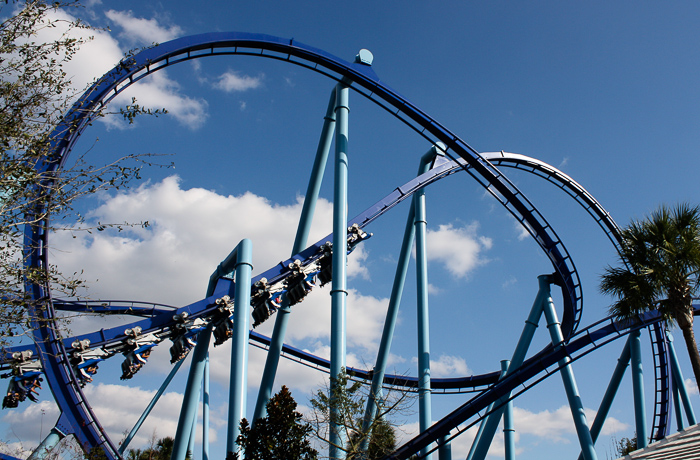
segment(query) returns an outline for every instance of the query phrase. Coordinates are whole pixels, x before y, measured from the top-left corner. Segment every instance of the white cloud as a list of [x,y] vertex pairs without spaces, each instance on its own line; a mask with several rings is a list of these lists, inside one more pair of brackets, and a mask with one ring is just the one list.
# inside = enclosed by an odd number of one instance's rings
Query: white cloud
[[527,224],[526,223],[522,223],[514,219],[514,224],[515,230],[517,233],[517,237],[518,241],[522,241],[530,237],[531,236],[528,230]]
[[488,262],[483,256],[483,252],[490,249],[492,245],[492,239],[476,234],[479,226],[476,222],[470,225],[456,228],[451,224],[439,226],[438,230],[427,230],[428,261],[441,261],[455,278],[466,278],[470,272],[478,266]]
[[368,268],[365,264],[369,254],[365,248],[366,247],[359,245],[348,258],[347,263],[347,271],[349,277],[359,277],[366,280],[370,280],[370,273]]
[[[601,435],[607,436],[611,436],[629,429],[631,426],[613,417],[608,417],[605,422],[603,427],[601,431]],[[586,416],[588,423],[589,428],[591,427],[595,418],[597,412],[595,410],[588,408],[584,408],[584,412]]]
[[[180,124],[188,127],[193,130],[199,129],[204,124],[208,117],[208,104],[206,100],[199,98],[192,98],[181,93],[179,84],[169,79],[165,71],[161,70],[148,76],[133,85],[115,99],[113,103],[120,107],[132,102],[132,98],[136,98],[136,103],[142,107],[154,109],[167,109],[167,115],[173,116]],[[115,117],[106,117],[106,122],[113,127],[123,128],[128,126],[116,115]]]
[[[86,396],[90,402],[97,417],[111,438],[115,440],[121,439],[123,432],[131,429],[144,409],[154,396],[155,391],[146,391],[136,387],[121,385],[100,383],[96,385],[88,385],[84,390]],[[151,434],[155,429],[160,437],[174,436],[177,428],[177,423],[182,405],[182,394],[174,392],[166,392],[161,397],[155,409],[150,415],[132,442],[134,446],[140,446],[147,443]],[[215,432],[209,434],[216,436]]]
[[[134,299],[149,299],[179,305],[202,298],[211,273],[233,248],[234,243],[248,237],[252,240],[254,273],[263,271],[289,256],[303,202],[301,197],[292,205],[276,205],[261,197],[248,192],[238,196],[224,196],[202,188],[181,189],[179,177],[171,176],[158,183],[150,184],[105,199],[103,204],[88,214],[89,219],[103,222],[134,222],[149,221],[149,228],[128,228],[120,233],[109,231],[72,235],[60,232],[52,237],[52,246],[61,249],[51,256],[66,273],[84,270],[88,280],[103,280],[92,285],[92,295],[104,298],[129,296]],[[332,215],[332,204],[322,198],[318,203],[309,242],[325,237]],[[376,310],[380,307],[358,293],[351,293],[348,309],[356,308],[373,318],[379,314],[364,310]],[[349,276],[365,276],[367,271],[363,264],[366,255],[361,246],[350,255]],[[326,304],[315,307],[314,312],[320,314]],[[294,309],[308,309],[306,301]],[[151,299],[156,292],[159,299]]]
[[[527,450],[531,451],[542,452],[541,439],[551,442],[568,444],[575,440],[575,430],[569,406],[563,406],[554,411],[531,412],[516,406],[513,411],[513,422],[515,429],[516,454],[520,454]],[[470,450],[479,425],[478,423],[451,440],[452,458],[465,458]],[[489,449],[488,456],[495,458],[503,458],[505,452],[502,420]],[[629,425],[609,416],[600,435],[607,436],[629,429]],[[418,434],[418,423],[414,422],[400,426],[397,435],[399,446]],[[596,413],[592,409],[584,409],[590,426]]]
[[[514,423],[517,431],[523,434],[531,434],[554,442],[565,443],[571,442],[567,436],[575,433],[575,428],[571,413],[571,409],[567,406],[562,406],[554,411],[545,410],[540,412],[535,413],[518,407],[514,407]],[[628,425],[612,417],[608,417],[601,434],[608,435],[620,432],[629,429]],[[589,426],[591,425],[595,417],[596,411],[589,409],[584,409]]]
[[221,75],[220,75],[214,85],[215,88],[228,92],[241,92],[257,88],[261,86],[264,75],[260,75],[257,77],[253,77],[246,75],[242,75],[238,72],[234,71],[228,71]]
[[691,395],[696,395],[700,394],[700,391],[698,390],[698,386],[695,380],[691,378],[687,378],[684,382],[688,392]]
[[[98,419],[112,440],[116,442],[122,439],[125,433],[131,430],[135,423],[155,394],[155,390],[147,391],[135,386],[100,383],[86,386],[83,391]],[[154,432],[158,437],[175,436],[183,398],[182,393],[166,392],[162,396],[132,441],[129,447],[137,448],[148,445]],[[59,415],[59,410],[54,402],[42,401],[37,404],[30,404],[25,407],[8,412],[2,419],[10,428],[14,434],[25,442],[36,439],[39,444],[41,434],[37,424],[40,419],[44,437],[53,426]],[[209,436],[211,442],[216,442],[217,432],[212,426],[222,425],[220,421],[212,411]],[[201,424],[198,424],[197,439],[201,442]],[[200,419],[202,411],[198,411]]]
[[140,43],[146,45],[150,45],[154,43],[160,43],[171,40],[181,35],[183,31],[179,26],[173,25],[167,28],[162,26],[156,19],[135,18],[132,11],[123,11],[109,10],[105,14],[109,19],[124,30],[118,35],[131,43]]
[[439,359],[436,361],[431,360],[430,366],[431,368],[431,375],[434,377],[446,377],[465,376],[473,374],[462,357],[445,355],[441,355]]
[[[472,372],[468,367],[465,360],[462,357],[446,355],[442,354],[438,360],[430,360],[430,369],[431,377],[436,378],[467,376],[472,374]],[[411,361],[415,364],[419,361],[414,356]]]
[[2,416],[2,420],[8,427],[8,432],[4,434],[3,439],[12,440],[17,439],[23,443],[23,447],[27,449],[35,447],[41,442],[55,424],[60,414],[58,407],[53,401],[41,401],[37,404],[24,404],[21,409],[17,409],[5,412]]
[[517,278],[516,278],[512,276],[506,280],[502,283],[501,288],[504,290],[512,288],[513,286],[517,284]]
[[33,450],[36,446],[34,445],[31,446],[22,442],[0,442],[0,452],[9,456],[22,459],[26,459],[32,454]]
[[[107,108],[107,112],[118,112],[119,108],[131,103],[132,97],[137,98],[137,103],[143,107],[155,109],[165,108],[179,123],[192,129],[200,128],[207,118],[207,103],[202,99],[195,99],[182,94],[178,84],[168,78],[165,70],[161,70],[130,87],[118,96]],[[71,80],[74,89],[79,96],[87,86],[113,68],[124,56],[125,51],[108,31],[100,30],[86,30],[79,29],[69,32],[71,37],[87,40],[72,59],[64,65],[64,69]],[[49,12],[49,19],[62,21],[56,28],[43,28],[37,36],[37,41],[49,42],[58,39],[65,31],[64,23],[76,20],[63,10]],[[117,115],[108,115],[100,120],[111,127],[123,128],[128,125]],[[164,37],[164,29],[158,27],[154,19],[149,24],[156,35]],[[170,27],[171,33],[175,33],[175,27]]]

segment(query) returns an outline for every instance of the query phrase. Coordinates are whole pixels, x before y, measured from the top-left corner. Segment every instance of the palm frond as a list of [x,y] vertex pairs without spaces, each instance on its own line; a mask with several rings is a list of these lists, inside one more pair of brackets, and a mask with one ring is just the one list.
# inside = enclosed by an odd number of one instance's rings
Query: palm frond
[[662,206],[651,214],[649,218],[641,221],[633,221],[621,233],[620,267],[607,267],[601,278],[600,291],[616,298],[610,308],[610,312],[620,318],[627,318],[649,310],[658,309],[666,318],[671,319],[680,311],[689,308],[691,297],[700,286],[700,207],[682,203],[673,208]]

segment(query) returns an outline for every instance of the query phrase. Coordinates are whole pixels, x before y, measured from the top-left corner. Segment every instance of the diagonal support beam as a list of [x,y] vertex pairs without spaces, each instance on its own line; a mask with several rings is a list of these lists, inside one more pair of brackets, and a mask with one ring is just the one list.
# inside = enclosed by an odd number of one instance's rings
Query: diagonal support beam
[[[373,370],[371,389],[367,402],[362,429],[366,435],[363,439],[361,446],[361,451],[366,452],[368,448],[371,434],[370,430],[377,413],[377,405],[382,399],[382,384],[384,379],[400,305],[415,235],[415,217],[416,203],[414,198],[410,206],[399,256],[385,321],[376,361]],[[422,156],[417,175],[423,174],[429,170],[430,166],[438,155],[443,155],[444,145],[438,143]]]
[[[595,444],[606,420],[613,402],[630,361],[630,339],[628,338],[618,360],[617,364],[607,388],[590,430],[592,439]],[[583,454],[581,453],[577,460],[583,460]]]
[[197,343],[192,353],[192,363],[191,361],[183,402],[183,406],[179,418],[171,456],[171,460],[185,460],[187,453],[191,430],[195,419],[201,383],[213,327],[210,323],[206,328],[199,333],[197,339]]
[[[543,312],[546,301],[550,296],[550,291],[551,275],[540,275],[538,278],[539,289],[537,295],[525,324],[524,328],[512,357],[508,369],[501,378],[505,377],[516,370],[522,365]],[[505,410],[505,405],[511,394],[506,394],[494,403],[493,407],[498,407],[486,418],[481,431],[481,437],[475,441],[472,447],[473,453],[472,458],[475,460],[484,460]]]
[[[572,367],[570,364],[571,360],[567,355],[559,361],[560,372],[571,411],[584,458],[586,460],[597,460],[597,455],[595,451],[593,441],[588,426],[581,398],[576,383]],[[545,302],[544,311],[552,343],[555,349],[564,347],[564,339],[551,296],[548,296]]]
[[[334,89],[331,93],[317,150],[305,198],[292,252],[292,256],[302,251],[306,246],[329,154],[335,126],[335,102],[336,90]],[[291,310],[285,297],[276,315],[275,322],[258,395],[253,420],[257,420],[265,415],[267,404],[272,395],[272,390],[283,346]]]
[[[694,412],[681,370],[680,366],[673,342],[673,337],[670,332],[666,330],[667,341],[670,358],[673,379],[678,395],[680,398],[689,425],[693,425],[697,424]],[[679,425],[679,431],[681,428],[682,421]],[[679,417],[681,412],[677,410]]]

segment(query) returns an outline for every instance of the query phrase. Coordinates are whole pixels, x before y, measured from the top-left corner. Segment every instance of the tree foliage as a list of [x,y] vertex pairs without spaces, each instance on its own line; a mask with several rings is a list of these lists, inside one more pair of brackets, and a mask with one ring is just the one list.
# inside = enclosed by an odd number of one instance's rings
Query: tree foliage
[[[374,418],[369,424],[369,430],[363,429],[364,416],[367,398],[369,394],[369,387],[357,381],[351,381],[344,369],[336,378],[336,384],[332,386],[333,390],[326,388],[318,391],[311,401],[313,411],[309,418],[310,423],[314,430],[315,436],[321,441],[330,445],[330,436],[331,424],[335,423],[341,433],[341,437],[345,440],[345,445],[336,447],[345,452],[346,458],[351,459],[367,458],[372,459],[379,459],[394,451],[396,446],[396,425],[389,416],[394,419],[407,411],[410,404],[407,393],[396,391],[391,391],[384,397],[377,397],[378,409]],[[331,400],[337,406],[337,417],[332,417],[331,410]],[[362,446],[369,435],[369,442],[365,458]]]
[[[271,398],[267,405],[267,415],[257,420],[252,428],[246,419],[241,420],[241,433],[236,441],[245,454],[243,458],[259,460],[315,460],[317,456],[317,451],[311,447],[308,437],[312,430],[311,426],[303,421],[302,414],[296,411],[297,404],[286,386],[282,386],[281,390]],[[238,458],[238,454],[233,454],[233,458]]]
[[656,309],[670,324],[677,323],[683,333],[696,381],[700,382],[700,359],[693,329],[693,316],[692,297],[696,294],[700,281],[700,207],[680,204],[673,209],[663,206],[652,213],[650,217],[641,221],[634,221],[621,232],[621,265],[617,267],[607,267],[601,281],[601,292],[614,295],[617,299],[610,308],[610,312],[621,319],[634,319],[635,315]]
[[614,445],[615,450],[618,457],[623,457],[638,449],[637,448],[637,441],[636,437],[630,438],[623,437],[619,441],[615,440]]
[[152,440],[151,445],[145,449],[129,449],[125,457],[126,460],[170,460],[173,451],[174,439],[170,437],[161,438],[156,441],[154,436]]
[[[79,92],[73,85],[65,67],[78,51],[92,30],[89,25],[69,15],[58,14],[63,10],[78,9],[79,3],[71,0],[54,2],[31,0],[6,2],[0,6],[0,18],[5,18],[0,24],[0,345],[5,345],[9,337],[25,333],[37,317],[33,312],[42,305],[32,305],[23,290],[26,283],[50,286],[57,293],[72,297],[83,285],[79,273],[63,273],[55,266],[30,266],[26,263],[28,250],[32,245],[25,245],[24,231],[27,226],[41,224],[47,233],[57,228],[87,229],[74,206],[77,199],[106,189],[123,187],[131,180],[138,177],[144,163],[142,155],[130,155],[105,165],[95,166],[88,164],[82,155],[68,167],[60,167],[54,148],[55,139],[66,133],[53,133]],[[124,118],[131,121],[135,113],[163,113],[143,109],[134,103],[121,112]],[[104,229],[108,224],[97,224],[96,230]]]

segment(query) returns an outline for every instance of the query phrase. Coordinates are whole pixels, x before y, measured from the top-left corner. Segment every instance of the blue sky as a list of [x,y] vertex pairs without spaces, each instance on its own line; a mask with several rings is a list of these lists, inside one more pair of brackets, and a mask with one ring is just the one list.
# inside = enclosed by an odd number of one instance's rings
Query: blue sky
[[[374,53],[373,69],[385,82],[481,152],[504,151],[527,155],[556,166],[586,188],[623,225],[664,203],[697,202],[695,182],[700,141],[699,34],[696,26],[700,8],[696,3],[610,2],[352,2],[208,2],[204,4],[123,1],[116,4],[93,2],[75,13],[102,28],[69,67],[78,89],[111,68],[127,50],[187,35],[216,31],[243,31],[292,38],[350,61],[362,47]],[[183,305],[202,297],[209,274],[242,237],[253,238],[255,273],[288,257],[332,81],[293,65],[245,57],[216,57],[173,66],[128,91],[144,105],[170,111],[165,117],[141,118],[131,127],[110,116],[87,129],[74,151],[99,163],[130,153],[162,153],[175,169],[148,168],[145,180],[120,195],[101,196],[80,205],[95,222],[150,221],[153,226],[124,232],[54,236],[54,260],[68,272],[84,269],[91,298],[125,298]],[[433,376],[453,376],[497,370],[500,359],[509,358],[537,290],[537,275],[553,271],[549,262],[511,216],[470,177],[461,173],[427,189],[430,266]],[[412,177],[429,145],[398,121],[357,94],[351,94],[349,214],[355,215]],[[348,364],[373,364],[407,209],[401,205],[369,229],[376,235],[352,255],[350,265]],[[543,213],[564,241],[581,275],[584,293],[583,326],[602,318],[610,301],[597,293],[598,278],[605,265],[615,263],[614,249],[594,222],[556,187],[518,172],[504,171]],[[515,401],[518,459],[561,458],[577,456],[576,440],[560,379],[555,376]],[[117,379],[118,362],[106,364],[86,391],[100,418],[117,440],[124,429],[129,429],[170,367],[166,345],[158,347],[146,368],[126,384]],[[324,290],[297,307],[288,337],[293,345],[328,354],[328,295]],[[596,410],[622,344],[615,344],[576,364],[575,370],[585,407]],[[49,400],[1,415],[6,440],[36,443],[58,413]],[[407,284],[391,363],[396,372],[415,375],[415,289],[412,276]],[[632,436],[634,417],[629,404],[631,384],[628,377],[597,451],[600,459],[610,451],[611,437]],[[221,408],[214,411],[214,449],[223,450],[228,345],[213,351],[214,396]],[[156,427],[158,437],[173,433],[184,382],[175,382],[137,442],[144,443]],[[288,383],[301,406],[307,406],[307,395],[321,384],[322,375],[286,363],[277,384]],[[332,194],[328,174],[314,234],[318,238],[329,232]],[[434,396],[434,420],[465,400],[465,396]],[[249,400],[254,401],[263,356],[252,350]],[[103,328],[103,319],[75,319],[75,331]],[[472,433],[455,440],[454,458],[464,457]],[[646,343],[646,388],[653,388],[651,354]],[[542,326],[535,341],[540,348],[549,340]],[[404,430],[415,433],[416,420],[408,419]],[[502,455],[497,440],[492,459]]]

